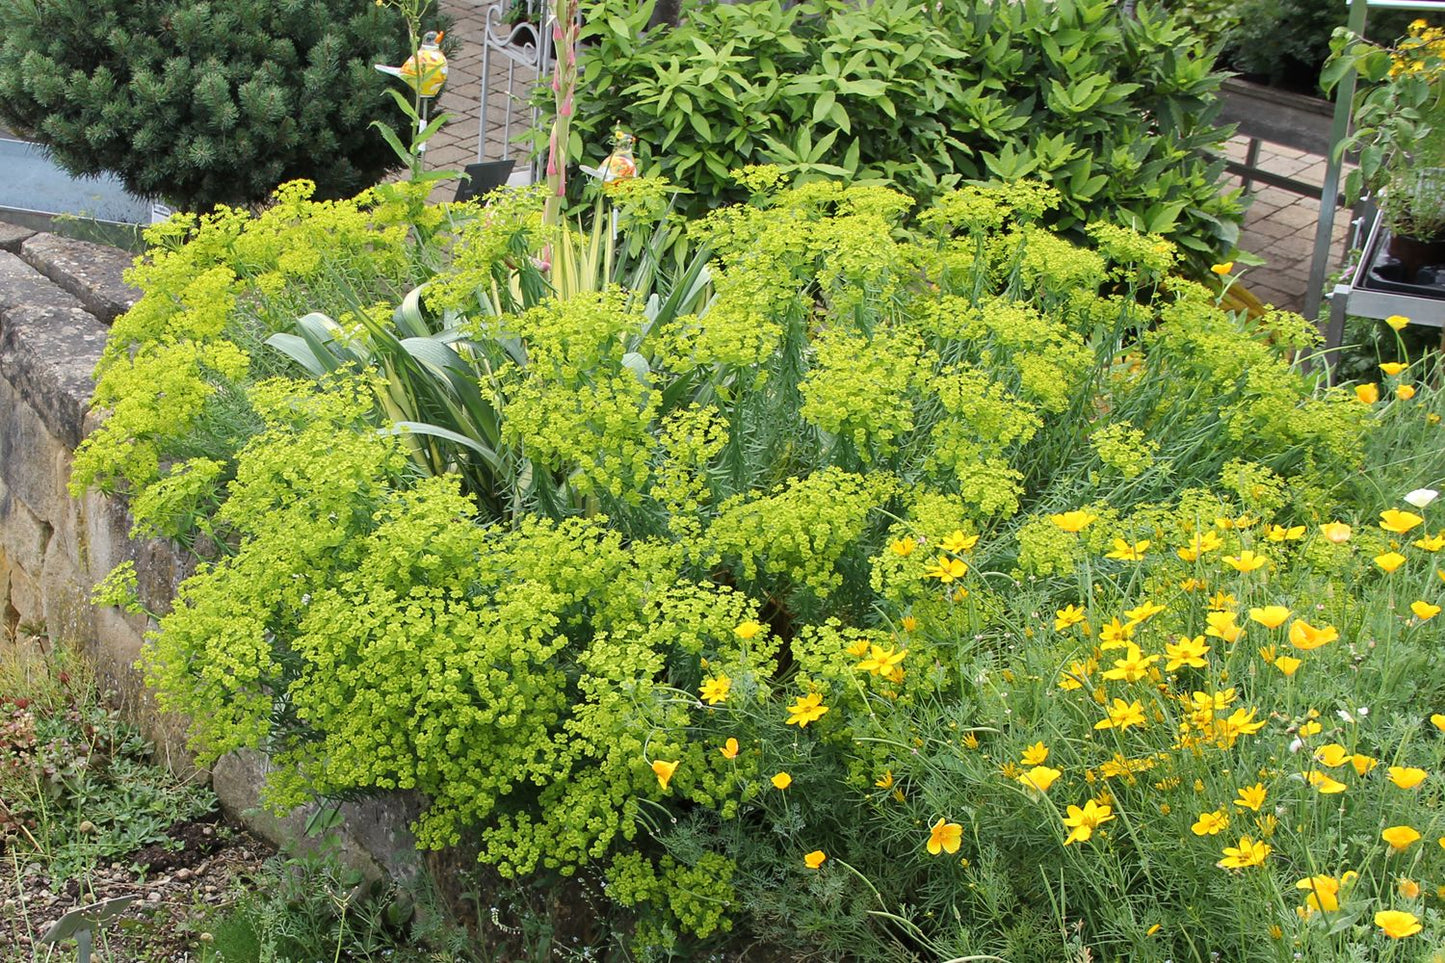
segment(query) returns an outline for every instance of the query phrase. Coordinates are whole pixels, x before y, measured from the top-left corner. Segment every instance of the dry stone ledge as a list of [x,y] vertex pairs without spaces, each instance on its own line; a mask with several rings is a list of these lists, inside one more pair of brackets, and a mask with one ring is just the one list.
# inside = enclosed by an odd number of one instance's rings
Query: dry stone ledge
[[132,264],[133,256],[116,248],[42,233],[34,235],[22,242],[20,258],[59,287],[79,300],[91,314],[107,325],[131,307],[138,300],[140,292],[124,283],[123,274]]

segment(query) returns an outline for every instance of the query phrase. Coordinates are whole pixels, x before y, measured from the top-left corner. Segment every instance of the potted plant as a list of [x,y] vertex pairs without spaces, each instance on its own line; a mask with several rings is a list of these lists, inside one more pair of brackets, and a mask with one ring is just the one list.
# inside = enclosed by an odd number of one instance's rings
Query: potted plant
[[1412,282],[1417,271],[1427,265],[1445,265],[1445,30],[1418,19],[1409,25],[1408,35],[1391,48],[1366,41],[1343,29],[1336,33],[1333,55],[1321,81],[1331,90],[1352,67],[1362,79],[1352,107],[1353,132],[1336,149],[1358,153],[1358,166],[1345,177],[1345,193],[1350,204],[1368,194],[1376,203],[1390,236],[1388,252],[1401,263],[1404,282]]

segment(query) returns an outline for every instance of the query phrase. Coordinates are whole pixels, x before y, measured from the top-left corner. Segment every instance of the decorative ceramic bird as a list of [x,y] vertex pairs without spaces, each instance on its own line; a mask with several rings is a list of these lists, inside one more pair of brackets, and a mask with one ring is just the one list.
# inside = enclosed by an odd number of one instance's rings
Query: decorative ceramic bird
[[635,137],[618,126],[613,133],[613,151],[603,162],[598,169],[598,175],[604,184],[630,179],[637,176],[637,167],[633,151]]
[[379,71],[403,79],[423,97],[431,98],[437,95],[447,79],[448,69],[447,58],[439,46],[445,32],[439,31],[429,31],[424,34],[419,50],[400,67],[378,64],[373,66]]

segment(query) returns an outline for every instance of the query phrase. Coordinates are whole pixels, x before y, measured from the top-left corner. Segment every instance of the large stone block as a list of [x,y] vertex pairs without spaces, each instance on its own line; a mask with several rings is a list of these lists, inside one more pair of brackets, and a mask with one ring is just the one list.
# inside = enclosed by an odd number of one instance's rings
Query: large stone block
[[0,250],[14,254],[18,254],[24,241],[33,236],[36,232],[30,229],[4,221],[0,221]]
[[[35,289],[32,279],[16,275],[14,256],[0,251],[0,373],[41,418],[51,433],[71,447],[78,445],[88,404],[94,389],[92,373],[104,347],[108,330],[73,298],[43,280],[50,293]],[[14,282],[16,287],[6,290],[6,282]]]
[[[423,865],[409,826],[421,813],[420,799],[409,793],[392,793],[375,799],[344,803],[340,807],[341,825],[333,831],[341,844],[341,859],[373,879],[385,873],[402,880],[414,880]],[[245,821],[250,828],[276,843],[288,842],[315,847],[320,841],[309,840],[304,830],[320,807],[312,803],[279,816],[262,805],[262,789],[273,766],[263,754],[247,750],[226,755],[217,761],[211,771],[213,789],[227,812]]]
[[33,576],[38,576],[43,567],[45,556],[53,537],[54,529],[48,522],[38,517],[21,500],[8,498],[0,493],[0,546],[5,552],[8,565],[17,567]]
[[22,259],[65,291],[79,300],[96,318],[108,324],[131,307],[140,296],[140,292],[123,281],[123,273],[132,265],[133,256],[113,247],[42,233],[25,240],[20,251]]
[[[0,377],[0,481],[6,501],[23,502],[35,517],[51,522],[66,511],[68,500],[65,488],[72,456],[71,448],[51,433],[40,416],[5,377]],[[0,518],[3,518],[4,504],[0,504]]]

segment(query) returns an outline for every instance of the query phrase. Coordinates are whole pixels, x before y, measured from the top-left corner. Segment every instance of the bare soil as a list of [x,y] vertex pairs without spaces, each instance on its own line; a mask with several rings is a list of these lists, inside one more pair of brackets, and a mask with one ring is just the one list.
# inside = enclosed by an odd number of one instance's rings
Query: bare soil
[[38,861],[30,862],[16,850],[0,851],[0,963],[72,960],[77,952],[72,938],[56,946],[39,943],[54,922],[71,910],[115,897],[130,896],[135,899],[119,918],[108,923],[95,936],[95,963],[156,963],[200,960],[207,936],[205,926],[219,908],[239,896],[246,881],[274,851],[269,844],[215,815],[178,823],[168,830],[168,842],[146,846],[121,860],[94,868],[82,878],[52,880]]

